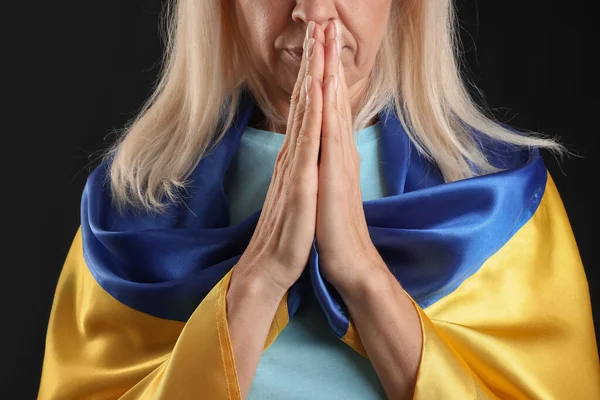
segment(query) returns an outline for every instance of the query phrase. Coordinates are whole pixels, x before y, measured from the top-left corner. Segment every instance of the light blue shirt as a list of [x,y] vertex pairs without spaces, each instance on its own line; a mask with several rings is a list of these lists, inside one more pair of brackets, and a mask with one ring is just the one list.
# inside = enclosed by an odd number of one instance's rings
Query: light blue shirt
[[[362,399],[386,399],[385,394],[371,363],[337,338],[329,328],[326,318],[312,293],[270,347],[262,355],[247,399],[254,400],[337,399],[341,400]],[[239,148],[225,177],[225,191],[229,202],[231,226],[237,224],[263,206],[274,169],[275,161],[285,138],[282,134],[247,127],[242,136]],[[357,147],[360,157],[360,182],[363,201],[385,197],[385,184],[380,154],[380,123],[361,130],[357,140]]]

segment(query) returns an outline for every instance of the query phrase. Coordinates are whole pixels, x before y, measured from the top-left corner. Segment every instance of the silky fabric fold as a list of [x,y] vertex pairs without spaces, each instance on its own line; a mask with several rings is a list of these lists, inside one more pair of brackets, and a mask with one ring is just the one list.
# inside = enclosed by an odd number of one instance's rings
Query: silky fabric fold
[[[534,213],[544,192],[547,178],[546,169],[537,149],[519,150],[503,145],[487,145],[491,162],[509,169],[503,172],[445,184],[437,167],[418,153],[395,113],[389,108],[380,113],[383,168],[388,195],[383,198],[364,202],[364,211],[372,241],[393,274],[421,307],[427,307],[453,291],[470,276],[516,232]],[[254,213],[237,225],[229,226],[228,203],[223,186],[224,176],[239,145],[240,138],[256,106],[254,97],[244,90],[233,126],[209,155],[202,159],[191,174],[191,186],[187,189],[185,203],[171,204],[165,214],[153,215],[128,212],[120,216],[111,204],[106,178],[108,163],[103,163],[90,174],[82,198],[81,228],[85,260],[96,281],[118,301],[134,309],[162,319],[186,321],[208,293],[236,263],[250,241],[262,209]],[[289,318],[293,316],[307,290],[313,290],[328,319],[332,331],[341,339],[349,329],[348,312],[336,291],[322,277],[314,241],[306,273],[289,291],[287,302]]]
[[[537,149],[521,149],[497,143],[473,130],[474,138],[492,164],[505,171],[445,184],[438,168],[417,151],[392,108],[379,113],[382,170],[387,192],[385,197],[362,202],[371,240],[418,314],[423,339],[413,399],[600,399],[600,368],[587,281],[579,253],[562,201]],[[129,210],[121,216],[111,204],[108,181],[108,159],[89,175],[81,200],[81,222],[59,277],[49,321],[39,395],[41,399],[242,399],[228,324],[227,297],[233,269],[251,239],[262,209],[229,226],[229,205],[223,181],[257,103],[248,90],[242,95],[232,127],[192,171],[183,202],[171,204],[161,215]],[[327,321],[326,329],[368,360],[367,352],[340,296],[322,276],[315,240],[305,270],[279,303],[264,344],[265,353],[277,347],[281,334],[312,290]],[[332,373],[323,372],[328,393],[335,393],[340,361],[331,365]],[[285,369],[293,355],[283,352],[280,366]],[[310,380],[311,370],[302,378]]]

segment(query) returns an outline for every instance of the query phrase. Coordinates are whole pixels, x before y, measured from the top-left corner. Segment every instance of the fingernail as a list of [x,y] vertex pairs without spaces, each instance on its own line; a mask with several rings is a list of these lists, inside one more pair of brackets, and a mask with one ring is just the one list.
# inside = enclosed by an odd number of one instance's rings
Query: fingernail
[[308,42],[307,55],[308,59],[309,58],[312,56],[314,49],[315,40],[314,38],[310,38]]
[[314,37],[315,27],[315,23],[314,21],[310,21],[308,25],[307,34],[307,40]]
[[334,20],[335,31],[335,35],[337,38],[341,37],[341,25],[338,19]]
[[338,57],[339,58],[341,57],[341,53],[342,49],[341,43],[339,38],[336,38],[335,41],[336,41],[336,45]]
[[309,75],[306,78],[306,89],[307,97],[312,87],[312,77],[313,76]]
[[333,78],[334,79],[333,86],[334,84],[334,89],[337,93],[338,87],[338,76],[336,75],[335,74]]

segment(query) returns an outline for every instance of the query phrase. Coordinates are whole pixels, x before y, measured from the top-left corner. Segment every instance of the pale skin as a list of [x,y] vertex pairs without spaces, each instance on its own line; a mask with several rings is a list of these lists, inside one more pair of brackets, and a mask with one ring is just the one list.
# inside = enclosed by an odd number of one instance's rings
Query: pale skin
[[[337,18],[322,20],[315,18],[315,22],[307,21],[303,56],[288,106],[289,115],[284,144],[276,162],[275,171],[254,236],[234,270],[227,298],[228,321],[241,395],[247,397],[275,311],[287,290],[299,277],[308,259],[312,239],[316,236],[321,269],[326,278],[342,296],[363,344],[388,397],[395,399],[412,398],[419,364],[422,342],[421,329],[417,312],[398,281],[393,276],[379,255],[370,238],[362,205],[360,185],[359,157],[352,135],[352,113],[357,93],[364,89],[359,69],[354,67],[352,54],[339,58],[337,48],[344,38],[344,24]],[[321,19],[337,9],[335,2],[321,2],[332,7],[308,7],[319,2],[304,1],[302,12],[291,14],[303,19],[311,12]],[[345,61],[354,74],[353,85],[347,83]],[[389,1],[352,1],[348,3],[379,3],[389,6]],[[307,75],[311,81],[311,89],[307,91]],[[270,91],[285,93],[283,89]],[[335,32],[342,32],[341,39]]]
[[[352,110],[356,111],[368,83],[368,78],[375,64],[377,54],[383,40],[390,15],[392,0],[296,0],[292,1],[254,0],[234,0],[236,22],[243,33],[251,54],[253,67],[261,76],[270,101],[278,110],[281,115],[289,115],[290,101],[298,73],[298,64],[290,61],[283,49],[296,47],[302,52],[304,35],[309,21],[314,21],[325,29],[328,23],[338,18],[342,24],[342,60],[348,85],[348,95]],[[286,133],[286,126],[274,126],[268,121],[263,128],[275,132]]]

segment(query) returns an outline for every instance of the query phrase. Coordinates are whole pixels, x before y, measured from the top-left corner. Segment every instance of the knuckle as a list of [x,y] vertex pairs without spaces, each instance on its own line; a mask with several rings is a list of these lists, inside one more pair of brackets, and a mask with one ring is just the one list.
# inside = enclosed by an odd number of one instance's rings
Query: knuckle
[[306,136],[304,128],[304,126],[300,131],[296,139],[296,147],[301,147],[305,142],[306,144]]
[[300,168],[295,170],[289,174],[285,182],[286,188],[288,194],[293,194],[301,199],[306,192],[305,190],[313,180],[314,178],[313,174],[308,173],[305,168]]
[[276,173],[277,172],[281,172],[284,168],[285,170],[285,159],[286,161],[288,151],[287,150],[280,151],[276,159],[274,168]]
[[314,137],[313,137],[309,131],[309,129],[304,126],[303,126],[297,138],[296,139],[296,146],[298,147],[309,146],[319,144],[320,140],[320,138]]
[[298,123],[302,121],[304,114],[304,110],[300,107],[298,107],[294,115],[293,120],[294,123]]
[[283,196],[287,196],[292,193],[294,185],[291,175],[286,178],[284,178],[282,184],[281,189]]
[[286,189],[289,193],[294,187],[296,183],[296,174],[294,171],[290,171],[286,176],[283,183],[286,188]]
[[294,87],[290,101],[290,105],[293,106],[297,106],[299,100],[300,94],[300,85],[298,84]]
[[279,152],[275,161],[275,168],[277,168],[280,163],[281,163],[284,158],[285,160],[286,151],[282,148],[280,152]]
[[301,67],[297,76],[296,84],[295,85],[294,90],[299,94],[301,90],[301,86],[304,80],[304,71]]
[[284,165],[283,167],[283,162],[282,160],[278,160],[275,164],[273,176],[275,177],[279,177],[285,169]]

